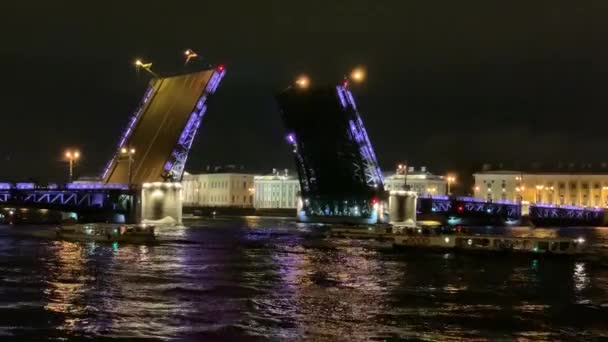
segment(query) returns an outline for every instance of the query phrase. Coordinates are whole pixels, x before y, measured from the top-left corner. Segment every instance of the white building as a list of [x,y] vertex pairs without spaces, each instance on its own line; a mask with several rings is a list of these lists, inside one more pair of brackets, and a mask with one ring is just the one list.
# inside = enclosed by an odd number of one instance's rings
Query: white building
[[272,175],[254,176],[254,186],[255,190],[254,205],[255,209],[284,208],[297,208],[297,199],[300,188],[299,180],[295,177],[289,174],[287,169],[282,174],[275,169],[273,169]]
[[526,173],[519,171],[511,171],[499,170],[497,171],[482,171],[474,174],[475,181],[474,190],[475,196],[491,200],[500,199],[533,203],[545,203],[559,205],[594,206],[608,206],[608,173]]
[[447,192],[447,183],[444,176],[435,175],[427,171],[426,167],[421,167],[419,171],[412,167],[408,167],[407,172],[404,170],[389,175],[385,175],[385,190],[389,191],[396,190],[403,190],[406,185],[411,191],[415,191],[419,195],[445,195]]
[[254,179],[254,174],[235,173],[226,173],[185,174],[182,181],[183,195],[183,205],[188,206],[215,207],[253,207]]

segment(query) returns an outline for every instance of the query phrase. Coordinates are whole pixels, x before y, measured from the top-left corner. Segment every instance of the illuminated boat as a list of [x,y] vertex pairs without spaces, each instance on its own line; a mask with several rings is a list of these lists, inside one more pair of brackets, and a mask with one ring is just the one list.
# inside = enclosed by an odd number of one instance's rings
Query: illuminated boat
[[355,239],[360,238],[367,239],[365,238],[374,239],[392,239],[393,235],[393,230],[391,226],[387,225],[363,225],[359,226],[332,226],[328,232],[329,237],[349,238],[353,238]]
[[155,241],[155,226],[143,224],[141,225],[129,225],[101,224],[93,223],[91,224],[71,225],[59,227],[56,232],[57,238],[72,241],[116,242],[137,243],[150,243]]
[[534,254],[557,255],[575,255],[586,254],[588,250],[585,239],[580,237],[576,239],[568,238],[515,237],[485,235],[447,234],[432,235],[414,234],[396,234],[394,237],[394,246],[400,248],[423,249],[444,251],[481,252],[515,254]]

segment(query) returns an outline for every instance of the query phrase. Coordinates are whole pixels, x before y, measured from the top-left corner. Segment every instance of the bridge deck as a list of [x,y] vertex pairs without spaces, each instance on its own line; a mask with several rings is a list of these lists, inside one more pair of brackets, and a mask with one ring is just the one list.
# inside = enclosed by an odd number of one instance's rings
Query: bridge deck
[[193,111],[197,110],[197,103],[211,82],[216,70],[211,69],[183,75],[152,80],[150,86],[142,102],[139,115],[136,114],[121,142],[117,154],[112,160],[103,177],[104,183],[128,183],[128,159],[120,155],[120,147],[127,147],[136,149],[132,166],[132,182],[137,184],[162,181],[166,165],[192,115]]

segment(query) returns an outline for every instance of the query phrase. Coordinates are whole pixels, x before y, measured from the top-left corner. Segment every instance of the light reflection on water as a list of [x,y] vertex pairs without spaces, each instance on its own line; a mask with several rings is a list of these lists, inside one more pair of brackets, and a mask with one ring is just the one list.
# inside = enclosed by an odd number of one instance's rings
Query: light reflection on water
[[[309,227],[285,221],[245,218],[241,220],[206,221],[194,228],[172,228],[161,231],[161,244],[148,246],[121,244],[74,243],[17,238],[6,228],[0,228],[0,315],[7,318],[0,325],[0,334],[39,338],[102,337],[113,338],[166,338],[248,340],[254,339],[291,340],[360,340],[406,338],[428,340],[481,339],[512,339],[563,340],[608,336],[608,264],[605,257],[579,260],[563,259],[479,257],[454,254],[397,253],[368,242],[324,238]],[[541,234],[573,236],[584,235],[591,243],[605,245],[608,234],[606,229],[533,231],[527,228],[516,228],[505,233],[518,235]]]

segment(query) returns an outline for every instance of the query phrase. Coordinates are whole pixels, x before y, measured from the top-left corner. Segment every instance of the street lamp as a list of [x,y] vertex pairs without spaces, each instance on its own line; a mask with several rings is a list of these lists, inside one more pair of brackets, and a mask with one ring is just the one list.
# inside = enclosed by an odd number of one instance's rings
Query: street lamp
[[537,203],[540,203],[541,201],[541,196],[542,196],[541,192],[544,188],[544,186],[542,185],[536,185],[537,192],[536,193],[536,197]]
[[77,150],[71,151],[73,150],[69,150],[65,152],[65,156],[69,163],[69,182],[71,183],[73,179],[73,170],[74,164],[80,157],[80,152]]
[[151,70],[152,64],[153,63],[144,63],[142,60],[138,59],[135,61],[135,65],[137,68],[141,68],[143,69],[150,73],[153,77],[158,78],[159,76]]
[[350,77],[351,80],[357,83],[360,83],[364,81],[366,76],[366,72],[364,68],[362,67],[357,67],[351,72]]
[[132,184],[132,165],[134,161],[134,157],[133,157],[136,151],[135,148],[129,147],[125,147],[121,148],[121,155],[126,156],[128,159],[128,184],[130,188]]
[[186,59],[185,64],[186,66],[190,60],[194,58],[198,57],[198,54],[191,49],[187,49],[184,53]]
[[298,87],[302,89],[306,89],[308,88],[310,84],[310,80],[308,76],[304,75],[300,75],[302,76],[299,76],[295,82],[295,83]]
[[451,184],[455,182],[457,177],[449,175],[446,177],[447,183],[447,194],[450,195],[451,195]]

